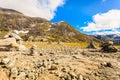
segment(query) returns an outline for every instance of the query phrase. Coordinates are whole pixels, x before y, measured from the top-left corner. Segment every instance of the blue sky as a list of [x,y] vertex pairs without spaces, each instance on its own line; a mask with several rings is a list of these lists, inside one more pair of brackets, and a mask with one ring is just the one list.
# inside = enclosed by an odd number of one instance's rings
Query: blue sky
[[12,9],[16,10],[24,14],[25,15],[32,17],[39,17],[44,18],[53,22],[65,21],[72,25],[72,26],[81,32],[87,34],[111,34],[115,33],[116,34],[120,34],[120,0],[11,0],[0,0],[0,7]]
[[[81,32],[88,34],[90,34],[98,32],[98,33],[100,32],[104,33],[103,32],[109,31],[113,32],[113,31],[108,29],[104,30],[94,31],[90,30],[92,31],[85,31],[81,29],[81,27],[88,26],[88,22],[91,23],[89,22],[93,22],[93,16],[97,14],[107,13],[108,11],[113,10],[119,10],[120,8],[120,0],[66,0],[66,2],[63,6],[58,8],[55,16],[51,21],[53,22],[57,22],[63,20],[69,23]],[[119,31],[118,29],[117,33]]]

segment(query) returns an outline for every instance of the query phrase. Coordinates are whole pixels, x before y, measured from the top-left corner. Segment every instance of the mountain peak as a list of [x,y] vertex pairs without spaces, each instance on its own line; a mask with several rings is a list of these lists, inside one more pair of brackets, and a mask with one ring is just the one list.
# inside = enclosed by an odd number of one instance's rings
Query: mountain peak
[[[1,26],[0,31],[4,31],[8,32],[13,30],[24,31],[28,31],[27,35],[23,36],[21,36],[25,39],[23,40],[28,40],[31,36],[33,37],[32,41],[44,41],[41,39],[45,39],[47,41],[54,41],[71,42],[85,42],[87,43],[91,41],[92,40],[96,42],[100,42],[100,41],[88,35],[81,33],[75,29],[74,28],[73,26],[72,26],[68,23],[64,21],[62,21],[55,23],[54,24],[47,20],[42,18],[30,17],[26,16],[22,14],[18,14],[20,13],[14,10],[8,9],[6,9],[0,8],[0,12],[3,12],[1,13],[0,14],[0,24]],[[5,14],[9,12],[12,14]]]

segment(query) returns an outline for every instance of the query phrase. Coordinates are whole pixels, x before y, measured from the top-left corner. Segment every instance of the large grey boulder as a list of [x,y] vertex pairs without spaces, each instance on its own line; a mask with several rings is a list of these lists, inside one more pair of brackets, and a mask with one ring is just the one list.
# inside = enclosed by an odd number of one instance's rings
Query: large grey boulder
[[108,41],[108,42],[102,44],[101,47],[102,47],[101,50],[103,52],[109,52],[107,53],[113,52],[117,52],[118,51],[117,48],[116,49],[113,45],[113,42],[112,41]]

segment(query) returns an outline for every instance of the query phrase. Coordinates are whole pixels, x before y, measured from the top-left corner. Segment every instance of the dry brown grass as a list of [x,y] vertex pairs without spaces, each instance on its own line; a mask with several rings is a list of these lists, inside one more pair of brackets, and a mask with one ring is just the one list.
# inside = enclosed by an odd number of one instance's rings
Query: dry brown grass
[[35,45],[39,48],[52,47],[50,48],[55,47],[61,46],[62,48],[62,46],[73,47],[77,47],[86,48],[88,45],[88,43],[81,43],[83,42],[77,43],[62,43],[58,44],[55,42],[54,42],[50,44],[47,42],[23,42],[24,45],[28,48],[29,48],[33,45]]

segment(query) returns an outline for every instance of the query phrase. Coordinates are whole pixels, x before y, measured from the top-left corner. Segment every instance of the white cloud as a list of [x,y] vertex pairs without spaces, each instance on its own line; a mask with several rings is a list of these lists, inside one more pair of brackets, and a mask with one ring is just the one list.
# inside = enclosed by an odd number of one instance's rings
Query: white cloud
[[93,16],[93,22],[89,22],[88,25],[89,26],[85,26],[80,29],[84,29],[82,30],[88,32],[94,31],[98,32],[102,30],[104,31],[107,30],[113,30],[110,32],[115,32],[115,29],[116,31],[119,27],[120,29],[120,10],[111,10],[106,13],[98,14],[97,14]]
[[117,30],[111,30],[109,31],[103,31],[101,32],[97,31],[99,32],[95,32],[93,33],[99,35],[103,35],[116,34],[120,34],[120,32]]
[[28,16],[35,17],[40,17],[45,18],[49,20],[53,19],[55,15],[55,13],[58,7],[63,5],[65,2],[65,0],[53,0],[55,1],[51,0],[0,0],[0,7],[12,9],[14,9],[18,11],[23,13],[24,14]]

